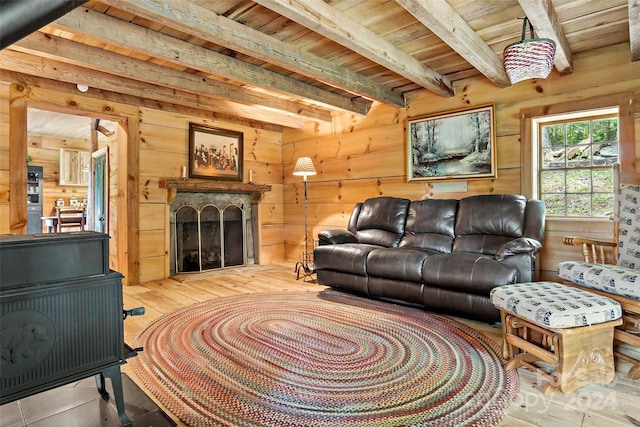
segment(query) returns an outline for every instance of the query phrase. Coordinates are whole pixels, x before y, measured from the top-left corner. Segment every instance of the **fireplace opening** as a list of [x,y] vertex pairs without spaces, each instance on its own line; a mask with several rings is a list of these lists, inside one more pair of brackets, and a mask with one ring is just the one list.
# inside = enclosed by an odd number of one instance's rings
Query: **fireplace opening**
[[176,262],[175,273],[198,272],[236,266],[244,266],[247,262],[247,235],[246,218],[244,205],[235,205],[231,204],[223,208],[212,205],[206,205],[199,209],[189,205],[180,206],[175,211],[175,234]]

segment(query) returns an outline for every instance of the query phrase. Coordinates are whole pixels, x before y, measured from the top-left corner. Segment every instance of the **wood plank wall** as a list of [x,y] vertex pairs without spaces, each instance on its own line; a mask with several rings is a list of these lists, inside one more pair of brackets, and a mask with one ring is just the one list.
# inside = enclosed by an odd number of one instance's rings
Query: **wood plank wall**
[[4,82],[0,82],[0,234],[6,234],[10,233],[10,227],[9,218],[10,214],[9,191],[9,166],[10,162],[9,155],[9,120],[10,90],[11,84]]
[[249,170],[254,170],[253,179],[255,183],[272,185],[272,191],[266,193],[259,205],[259,220],[260,264],[267,264],[284,261],[282,201],[282,183],[281,132],[254,128],[238,124],[233,124],[215,120],[205,120],[184,115],[172,114],[147,108],[140,108],[140,157],[139,161],[140,209],[140,276],[142,282],[169,277],[169,206],[167,202],[167,190],[159,188],[159,179],[164,178],[176,178],[180,176],[181,166],[188,164],[188,128],[190,122],[243,132],[244,154],[243,182],[249,182]]
[[[498,89],[483,78],[473,78],[455,83],[455,97],[445,99],[423,92],[408,97],[408,108],[398,109],[376,104],[366,117],[338,113],[331,124],[307,123],[303,130],[285,129],[283,136],[284,210],[286,258],[292,261],[298,260],[304,248],[304,203],[302,181],[291,174],[296,160],[299,156],[311,156],[319,175],[309,177],[308,191],[309,203],[309,238],[314,238],[322,229],[345,228],[354,204],[369,197],[394,196],[413,199],[434,198],[456,198],[485,193],[521,193],[522,153],[520,138],[520,109],[575,100],[576,110],[580,110],[580,100],[614,93],[631,92],[635,94],[635,164],[638,169],[640,152],[640,62],[630,63],[628,43],[573,56],[575,75],[560,76],[555,70],[546,80],[528,80],[505,89]],[[434,193],[431,181],[406,181],[406,156],[405,127],[406,119],[477,106],[495,103],[496,111],[498,179],[469,180],[467,193]],[[558,260],[579,256],[579,250],[562,245],[562,236],[566,234],[582,234],[590,230],[590,235],[611,236],[611,224],[607,222],[552,221],[548,220],[541,263],[547,275],[555,275]]]
[[[194,122],[244,132],[244,181],[248,182],[249,170],[253,170],[254,183],[272,185],[272,191],[266,193],[259,206],[259,226],[260,264],[267,264],[284,261],[282,191],[282,132],[278,126],[266,126],[252,127],[242,120],[233,123],[137,107],[111,102],[107,105],[101,100],[78,95],[72,87],[62,84],[54,90],[30,86],[26,88],[28,104],[38,108],[87,115],[88,112],[99,117],[106,111],[110,120],[122,122],[113,143],[109,143],[110,183],[110,265],[120,271],[126,270],[118,263],[133,257],[128,256],[132,247],[137,247],[136,265],[130,269],[134,277],[126,277],[127,283],[140,283],[167,277],[169,270],[169,228],[167,190],[159,188],[158,179],[179,177],[181,165],[187,165],[188,139],[188,122]],[[9,143],[11,92],[11,82],[2,82],[0,86],[0,233],[10,233],[10,179],[15,170],[10,166]],[[134,198],[139,209],[138,221],[130,221],[126,213],[132,209],[123,198],[123,181],[132,178],[121,173],[124,157],[123,146],[127,144],[135,144],[138,148],[139,158],[136,163],[138,188]],[[58,163],[38,147],[34,154],[48,166],[45,175],[48,185],[57,180]],[[125,127],[133,134],[133,140],[123,144]],[[58,192],[52,196],[45,194],[45,200],[59,198]],[[129,223],[125,231],[121,230],[123,221]],[[113,238],[121,232],[125,233],[124,238]],[[38,143],[53,147],[54,142]]]
[[[169,269],[167,193],[157,185],[160,178],[179,176],[180,167],[187,162],[188,123],[192,121],[244,132],[244,182],[248,180],[249,169],[254,169],[254,182],[274,186],[260,204],[260,264],[268,264],[285,260],[297,261],[304,247],[304,202],[302,181],[291,175],[297,156],[312,156],[319,174],[309,178],[309,237],[326,228],[344,228],[354,204],[368,197],[388,195],[412,198],[457,198],[480,193],[519,193],[521,184],[520,109],[575,100],[578,110],[582,99],[614,93],[631,92],[635,94],[635,133],[636,159],[640,153],[640,63],[628,63],[628,43],[614,47],[574,56],[575,75],[559,76],[555,71],[547,80],[522,82],[508,89],[498,89],[483,78],[470,79],[456,84],[456,97],[445,99],[422,92],[408,97],[408,107],[403,109],[392,108],[376,103],[366,117],[335,113],[332,124],[310,122],[301,130],[287,129],[283,131],[252,127],[239,121],[231,123],[109,102],[108,106],[100,100],[80,96],[62,84],[55,91],[29,86],[29,99],[41,108],[49,102],[69,113],[69,108],[98,113],[120,114],[135,121],[139,158],[138,193],[139,220],[127,234],[133,240],[138,239],[139,272],[132,281],[144,282],[166,277]],[[434,193],[430,183],[423,181],[406,183],[405,123],[408,117],[415,117],[491,103],[496,104],[498,179],[469,180],[467,193]],[[9,113],[11,102],[11,85],[3,82],[0,86],[0,233],[10,232],[9,215],[10,210]],[[610,235],[610,224],[548,221],[542,260],[543,268],[553,273],[558,260],[573,256],[576,251],[560,244],[561,235],[591,230],[595,234]],[[125,253],[132,246],[130,241],[115,250]],[[121,161],[111,149],[110,161],[115,164]],[[114,206],[123,201],[113,199]]]

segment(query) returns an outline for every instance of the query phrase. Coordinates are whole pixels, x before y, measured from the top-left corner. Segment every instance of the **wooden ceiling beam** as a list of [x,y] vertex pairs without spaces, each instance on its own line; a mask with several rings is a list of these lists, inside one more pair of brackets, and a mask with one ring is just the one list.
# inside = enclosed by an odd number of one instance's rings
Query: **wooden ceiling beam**
[[446,1],[442,0],[427,3],[422,0],[395,0],[405,9],[443,41],[497,86],[503,88],[511,85],[503,66],[502,60],[489,46],[464,20]]
[[322,0],[254,0],[255,2],[288,18],[324,36],[435,93],[444,97],[450,97],[454,96],[454,90],[449,79],[426,66],[382,37],[342,13]]
[[[227,115],[223,113],[158,101],[125,94],[90,88],[92,89],[81,95],[102,100],[108,103],[116,103],[168,112],[178,115],[191,116],[209,120],[222,121],[248,127],[276,132],[282,132],[283,126],[273,123],[263,122],[259,120]],[[75,84],[68,83],[37,76],[1,69],[0,76],[6,81],[27,86],[37,87],[43,89],[66,93],[70,93],[76,90]],[[78,114],[77,108],[56,105],[56,111],[66,112],[68,114]],[[28,103],[35,108],[48,109],[50,105],[38,101]],[[119,116],[114,116],[112,120],[118,120]]]
[[[102,100],[108,103],[117,103],[163,111],[179,115],[191,116],[211,120],[216,120],[269,131],[282,132],[282,126],[272,123],[268,123],[253,119],[247,119],[206,110],[162,102],[125,94],[90,88],[88,92],[81,95],[85,97],[90,97]],[[4,81],[63,93],[71,93],[77,90],[76,85],[60,81],[3,69],[0,69],[0,75]],[[68,114],[78,114],[78,110],[73,107],[62,107],[56,104],[56,111],[64,112]],[[49,109],[51,105],[37,101],[30,101],[28,106],[41,109]],[[117,114],[112,120],[120,120]]]
[[533,26],[538,37],[551,39],[555,41],[556,45],[554,64],[556,68],[562,75],[571,74],[573,71],[572,52],[556,13],[551,0],[518,0],[519,3],[530,22]]
[[122,77],[40,56],[35,56],[8,48],[0,52],[0,72],[11,71],[69,83],[74,85],[78,82],[83,82],[91,88],[132,96],[138,99],[148,99],[152,105],[156,103],[172,104],[219,113],[228,116],[236,116],[249,119],[260,117],[260,121],[270,122],[286,127],[301,129],[304,125],[304,119],[290,116],[275,112],[270,112],[253,107],[212,98],[157,85],[128,79]]
[[140,26],[84,8],[79,8],[54,21],[51,25],[56,28],[106,43],[112,47],[116,47],[151,57],[155,57],[174,64],[230,79],[234,81],[301,98],[311,100],[320,105],[332,109],[337,109],[366,116],[372,102],[358,101],[297,80],[240,60]]
[[630,60],[633,62],[640,60],[640,0],[628,0],[629,29],[630,43]]
[[188,34],[292,71],[366,98],[401,107],[405,106],[403,94],[385,88],[372,79],[335,64],[320,57],[305,52],[275,38],[228,18],[218,15],[210,10],[185,0],[173,0],[169,3],[165,0],[102,0],[103,3],[181,31]]
[[14,50],[24,51],[39,56],[44,56],[57,60],[143,82],[154,83],[159,85],[193,93],[264,109],[270,111],[277,110],[283,114],[297,117],[302,116],[310,119],[331,122],[331,113],[327,110],[322,110],[314,106],[304,104],[251,91],[229,84],[206,78],[190,73],[129,57],[105,50],[58,37],[53,35],[36,32],[13,45]]

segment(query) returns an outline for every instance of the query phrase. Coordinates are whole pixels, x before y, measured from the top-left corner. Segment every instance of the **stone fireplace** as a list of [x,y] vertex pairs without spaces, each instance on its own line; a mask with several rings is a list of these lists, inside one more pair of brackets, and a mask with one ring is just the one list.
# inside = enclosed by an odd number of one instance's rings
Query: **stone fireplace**
[[258,204],[265,191],[270,191],[271,187],[266,185],[192,180],[165,180],[160,182],[160,187],[169,189],[171,256],[170,274],[195,273],[217,269],[249,265],[259,262],[259,245],[257,239],[258,215]]

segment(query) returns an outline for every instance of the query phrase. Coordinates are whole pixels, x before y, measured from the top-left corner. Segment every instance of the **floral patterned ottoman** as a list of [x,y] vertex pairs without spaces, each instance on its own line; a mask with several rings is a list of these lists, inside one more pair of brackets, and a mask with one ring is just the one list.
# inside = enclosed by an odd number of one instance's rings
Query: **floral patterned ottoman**
[[[613,353],[613,343],[614,327],[622,323],[622,310],[620,304],[612,299],[554,282],[533,282],[508,285],[495,288],[491,291],[491,301],[501,312],[503,335],[503,354],[508,361],[506,369],[516,369],[521,366],[527,367],[546,377],[549,381],[544,393],[560,390],[564,393],[571,393],[584,385],[594,383],[607,384],[614,380],[615,372]],[[533,364],[541,360],[555,367],[555,375],[549,370]]]

